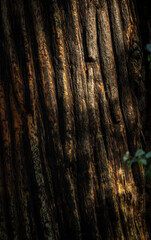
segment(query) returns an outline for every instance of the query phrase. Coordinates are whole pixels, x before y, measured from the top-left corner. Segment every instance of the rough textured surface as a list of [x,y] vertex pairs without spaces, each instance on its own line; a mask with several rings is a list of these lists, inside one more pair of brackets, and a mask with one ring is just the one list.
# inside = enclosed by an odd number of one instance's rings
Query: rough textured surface
[[[128,169],[122,159],[124,154],[128,149],[133,153],[141,146],[140,134],[142,128],[140,118],[140,100],[143,94],[144,84],[142,80],[142,53],[134,2],[127,0],[69,0],[33,1],[15,0],[1,0],[0,37],[0,50],[1,54],[0,65],[0,228],[0,239],[21,240],[34,239],[38,240],[72,239],[81,240],[88,239],[95,240],[99,239],[108,240],[148,240],[145,219],[145,199],[143,170],[136,166],[132,169]],[[137,95],[140,85],[142,90]]]

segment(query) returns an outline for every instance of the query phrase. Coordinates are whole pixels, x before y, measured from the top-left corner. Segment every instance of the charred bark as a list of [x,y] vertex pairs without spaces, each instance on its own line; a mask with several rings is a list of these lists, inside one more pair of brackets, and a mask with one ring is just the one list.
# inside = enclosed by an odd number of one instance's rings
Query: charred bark
[[[136,6],[133,1],[107,0],[76,0],[54,0],[41,2],[37,0],[28,1],[20,0],[13,1],[1,0],[0,45],[1,58],[0,69],[0,195],[0,240],[55,239],[88,239],[145,240],[149,239],[145,220],[145,182],[143,169],[135,166],[130,170],[123,161],[123,155],[128,150],[133,154],[141,145],[141,132],[142,128],[141,117],[140,98],[144,93],[144,84],[142,76],[142,50],[138,26],[138,17],[135,10]],[[140,95],[136,94],[141,87]]]

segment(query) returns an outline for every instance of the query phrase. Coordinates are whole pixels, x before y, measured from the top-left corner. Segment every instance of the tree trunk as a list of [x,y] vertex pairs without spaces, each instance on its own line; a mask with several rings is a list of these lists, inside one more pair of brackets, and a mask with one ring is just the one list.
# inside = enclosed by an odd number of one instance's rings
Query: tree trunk
[[141,135],[142,125],[140,116],[144,110],[144,84],[142,76],[142,53],[135,2],[131,0],[77,0],[27,1],[19,0],[13,1],[1,0],[0,45],[1,58],[0,67],[0,185],[0,239],[17,240],[44,239],[48,240],[71,239],[82,240],[86,239],[95,240],[99,239],[106,240],[145,240],[149,239],[146,227],[145,216],[145,193],[144,188],[145,182],[143,168],[134,165],[130,170],[123,161],[123,155],[128,150],[133,154],[141,145]]

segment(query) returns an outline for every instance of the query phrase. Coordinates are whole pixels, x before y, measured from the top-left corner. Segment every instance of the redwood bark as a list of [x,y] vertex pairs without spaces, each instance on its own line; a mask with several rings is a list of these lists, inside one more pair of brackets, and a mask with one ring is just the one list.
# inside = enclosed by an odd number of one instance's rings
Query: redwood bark
[[[7,240],[49,239],[104,240],[145,240],[149,239],[145,218],[146,211],[145,202],[145,179],[143,169],[136,165],[130,170],[123,161],[123,155],[128,150],[133,154],[137,149],[142,147],[141,138],[142,123],[140,115],[142,111],[140,100],[144,93],[144,86],[142,74],[142,51],[135,1],[123,0],[92,0],[59,0],[43,1],[35,0],[29,1],[19,0],[13,1],[1,0],[0,41],[1,58],[0,63],[0,206],[0,239]],[[141,88],[139,96],[135,87]]]

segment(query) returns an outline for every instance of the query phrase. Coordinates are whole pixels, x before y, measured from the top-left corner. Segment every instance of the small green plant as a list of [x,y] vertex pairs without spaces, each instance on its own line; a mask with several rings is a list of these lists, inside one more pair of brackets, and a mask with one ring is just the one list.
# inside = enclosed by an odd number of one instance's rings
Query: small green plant
[[138,149],[140,150],[137,150],[134,156],[131,156],[129,152],[127,151],[123,158],[124,162],[126,162],[129,167],[131,167],[133,163],[138,163],[139,165],[143,165],[145,166],[146,174],[147,177],[151,178],[151,152],[145,153],[142,149]]

